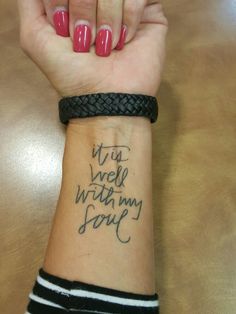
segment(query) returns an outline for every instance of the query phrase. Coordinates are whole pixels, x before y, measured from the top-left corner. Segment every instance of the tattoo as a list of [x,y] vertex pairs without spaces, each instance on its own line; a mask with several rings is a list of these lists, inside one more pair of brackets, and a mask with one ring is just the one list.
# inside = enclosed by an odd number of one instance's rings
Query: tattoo
[[[143,203],[143,201],[130,196],[128,197],[124,196],[125,192],[125,186],[129,173],[129,169],[124,165],[129,159],[129,154],[131,150],[128,146],[123,145],[115,146],[106,146],[102,143],[98,145],[94,145],[91,156],[91,161],[88,165],[90,172],[90,181],[87,187],[82,187],[78,185],[75,198],[75,203],[82,206],[79,207],[83,214],[83,220],[80,224],[78,232],[81,235],[85,234],[89,229],[96,230],[99,228],[109,227],[114,229],[117,240],[124,244],[129,243],[132,237],[128,233],[127,223],[138,221],[140,219]],[[107,164],[114,165],[114,169],[111,171],[106,171]]]
[[109,183],[113,183],[118,187],[124,186],[124,182],[126,178],[128,175],[128,168],[123,168],[122,166],[118,166],[117,170],[115,171],[106,172],[98,171],[97,174],[94,174],[93,168],[91,164],[90,163],[91,175],[91,181],[93,182],[97,180],[97,179],[101,182],[107,181],[105,182]]
[[[102,142],[99,146],[98,144],[96,148],[94,144],[92,155],[93,158],[97,157],[98,162],[100,166],[104,165],[104,164],[107,160],[108,159],[120,162],[128,161],[128,158],[124,158],[123,156],[128,152],[130,151],[130,148],[127,146],[104,146]],[[111,152],[108,151],[111,150]]]

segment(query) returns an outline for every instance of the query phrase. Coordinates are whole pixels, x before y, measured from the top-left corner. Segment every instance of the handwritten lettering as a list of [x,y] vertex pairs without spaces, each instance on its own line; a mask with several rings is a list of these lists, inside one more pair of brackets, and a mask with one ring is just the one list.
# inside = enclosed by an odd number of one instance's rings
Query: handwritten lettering
[[134,207],[138,208],[138,213],[135,218],[134,216],[133,218],[134,220],[138,220],[141,212],[143,202],[141,201],[143,200],[137,201],[136,198],[128,198],[120,196],[119,201],[119,206],[126,205],[124,206]]
[[91,177],[91,181],[93,182],[97,180],[101,182],[107,181],[105,182],[110,183],[114,183],[116,187],[119,187],[124,186],[124,182],[126,178],[128,175],[128,168],[123,168],[122,166],[118,166],[117,170],[115,171],[106,172],[102,171],[98,171],[95,175],[94,172],[92,165],[90,163]]
[[116,161],[119,163],[119,162],[123,162],[128,160],[129,159],[124,157],[124,156],[126,152],[131,150],[130,149],[128,146],[123,145],[117,146],[119,145],[113,146],[104,146],[102,142],[101,144],[97,145],[97,147],[94,146],[92,154],[92,157],[95,158],[97,157],[98,162],[100,166],[104,165],[104,164],[108,159]]
[[80,226],[79,230],[79,234],[84,234],[86,231],[88,226],[91,225],[93,229],[97,229],[103,225],[109,226],[114,225],[115,229],[116,235],[120,242],[124,243],[128,243],[130,241],[131,237],[129,236],[125,239],[123,239],[120,233],[120,228],[122,223],[124,219],[128,214],[128,210],[124,209],[121,214],[117,215],[118,214],[110,214],[104,215],[106,214],[100,214],[96,215],[91,218],[88,217],[90,212],[90,210],[95,210],[95,206],[91,204],[86,207],[85,212],[85,216],[83,224]]
[[128,161],[128,155],[131,150],[127,145],[105,146],[102,142],[101,144],[95,145],[92,150],[91,161],[88,165],[90,169],[90,183],[85,187],[77,186],[75,198],[75,203],[81,207],[79,207],[83,218],[78,229],[78,233],[82,235],[90,231],[95,231],[101,228],[107,228],[114,229],[115,235],[118,241],[123,244],[128,244],[131,240],[131,235],[123,234],[129,232],[129,227],[132,222],[140,220],[143,205],[143,201],[128,195],[124,196],[126,186],[126,182],[129,174],[129,170],[127,166],[122,164]]

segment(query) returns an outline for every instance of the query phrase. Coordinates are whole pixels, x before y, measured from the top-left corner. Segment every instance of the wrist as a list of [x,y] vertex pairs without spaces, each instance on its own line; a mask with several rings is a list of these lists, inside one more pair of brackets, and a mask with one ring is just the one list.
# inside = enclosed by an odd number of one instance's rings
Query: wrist
[[111,134],[120,134],[123,138],[127,138],[128,135],[140,134],[144,135],[151,132],[151,123],[147,118],[143,117],[138,117],[116,116],[98,116],[98,117],[71,119],[68,124],[67,133],[68,136],[80,136],[82,132],[88,132],[89,137],[95,137],[105,134],[107,139]]
[[[105,146],[122,146],[129,147],[133,153],[130,159],[132,160],[131,164],[137,168],[135,172],[138,173],[149,167],[149,163],[151,162],[151,148],[152,144],[151,135],[151,123],[147,118],[141,117],[112,116],[107,117],[99,116],[99,117],[75,119],[70,120],[67,129],[65,151],[63,162],[63,182],[69,176],[70,172],[79,172],[83,163],[86,163],[90,158],[92,147]],[[146,166],[142,169],[138,166],[136,167],[139,163]]]

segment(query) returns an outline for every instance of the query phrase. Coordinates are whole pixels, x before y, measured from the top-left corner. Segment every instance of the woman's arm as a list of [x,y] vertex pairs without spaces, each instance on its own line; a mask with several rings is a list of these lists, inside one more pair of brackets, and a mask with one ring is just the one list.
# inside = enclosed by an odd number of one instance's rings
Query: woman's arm
[[[32,292],[28,312],[32,314],[39,313],[61,314],[73,310],[73,313],[126,313],[130,314],[143,313],[156,313],[158,304],[155,293],[154,274],[153,231],[151,177],[151,122],[145,117],[97,117],[71,120],[67,128],[65,154],[64,153],[62,186],[50,239],[43,267]],[[52,9],[46,5],[49,1],[31,0],[19,0],[21,23],[21,44],[24,50],[40,68],[61,96],[77,96],[96,93],[119,93],[140,94],[154,96],[159,86],[165,54],[165,40],[167,29],[167,21],[158,0],[144,0],[136,3],[143,3],[141,15],[133,21],[133,26],[138,21],[136,27],[129,26],[125,47],[121,51],[113,50],[108,58],[99,58],[97,49],[100,44],[98,39],[90,48],[89,53],[74,53],[72,38],[76,42],[73,33],[75,25],[70,25],[70,37],[58,36],[52,23]],[[127,5],[131,0],[124,0],[123,18],[126,19]],[[108,1],[98,0],[98,3],[108,3]],[[74,18],[69,4],[70,16]],[[101,36],[99,27],[96,36]],[[109,15],[105,15],[104,26]],[[116,32],[113,24],[111,32]],[[71,4],[76,1],[64,1]],[[100,18],[98,14],[97,19],[98,26]]]
[[61,192],[51,235],[44,264],[44,270],[57,276],[71,280],[77,280],[120,290],[144,294],[154,294],[155,288],[153,242],[152,193],[151,180],[151,125],[148,119],[140,117],[98,117],[94,118],[72,120],[67,130],[65,151],[63,165],[63,175]]

